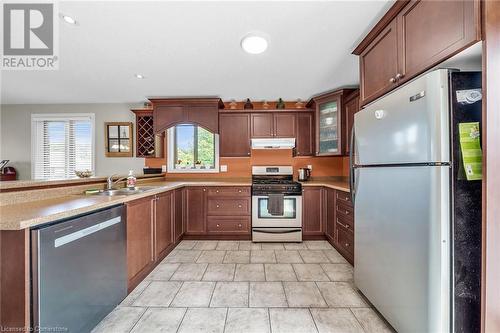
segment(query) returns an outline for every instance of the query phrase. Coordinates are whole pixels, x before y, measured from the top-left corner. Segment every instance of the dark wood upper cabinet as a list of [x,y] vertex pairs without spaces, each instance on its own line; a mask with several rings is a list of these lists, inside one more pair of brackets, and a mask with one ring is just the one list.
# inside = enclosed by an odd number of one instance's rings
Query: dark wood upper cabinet
[[220,137],[219,136],[220,157],[249,157],[251,152],[250,141],[250,114],[246,113],[221,113],[219,116],[219,131]]
[[336,156],[345,154],[344,144],[345,126],[345,97],[354,91],[353,89],[342,89],[327,93],[314,97],[308,104],[308,106],[314,104],[316,108],[315,121],[315,156]]
[[309,112],[301,112],[297,114],[296,144],[296,148],[295,153],[298,156],[307,156],[314,155],[314,117],[313,113]]
[[395,21],[388,25],[372,43],[359,56],[361,77],[360,84],[361,98],[363,102],[372,100],[390,90],[396,85],[396,81],[395,77],[399,70],[398,57],[398,41],[397,22]]
[[206,188],[198,187],[188,187],[185,191],[186,206],[185,215],[185,228],[186,234],[204,234],[206,230],[205,215],[205,210]]
[[359,90],[356,90],[350,95],[348,97],[345,104],[345,120],[346,120],[344,141],[345,151],[347,155],[350,151],[351,135],[353,129],[354,121],[354,114],[359,111]]
[[274,132],[273,121],[273,113],[251,113],[251,138],[268,138],[273,137]]
[[173,236],[173,216],[172,201],[173,197],[172,192],[165,192],[155,196],[155,256],[156,260],[163,258],[166,255],[167,251],[174,241]]
[[189,123],[196,124],[214,133],[219,133],[218,118],[218,111],[225,106],[219,98],[151,98],[150,100],[153,106],[154,128],[155,133],[161,132],[173,126],[183,123]]
[[251,113],[251,138],[294,138],[296,135],[296,130],[297,114],[294,112],[283,113],[277,112],[271,113]]
[[304,187],[302,196],[303,204],[302,216],[303,220],[303,234],[306,236],[320,236],[324,235],[323,219],[323,206],[324,202],[323,197],[323,187]]
[[423,70],[431,67],[475,42],[481,39],[480,31],[479,1],[465,0],[467,1],[411,1],[401,12],[397,18],[402,38],[401,63],[400,72],[401,76],[400,83],[404,82],[406,77],[411,78],[417,75]]
[[360,104],[365,105],[405,82],[413,78],[473,44],[481,39],[480,8],[480,0],[446,1],[426,1],[416,0],[408,1],[397,1],[380,21],[352,53],[360,56]]
[[274,131],[273,136],[279,138],[294,138],[296,133],[296,113],[274,113],[273,118],[274,127]]
[[130,110],[135,114],[136,121],[135,128],[136,133],[135,138],[135,147],[136,145],[135,153],[136,157],[151,158],[149,157],[158,158],[163,157],[164,149],[163,143],[164,141],[164,133],[159,134],[155,134],[154,129],[153,109],[149,108],[143,108],[141,109],[134,109]]

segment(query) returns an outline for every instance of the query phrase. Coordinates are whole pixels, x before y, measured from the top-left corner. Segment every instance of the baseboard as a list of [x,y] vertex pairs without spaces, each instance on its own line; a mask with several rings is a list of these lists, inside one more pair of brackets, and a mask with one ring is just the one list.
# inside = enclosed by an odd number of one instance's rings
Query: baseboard
[[233,240],[237,241],[242,240],[251,240],[251,234],[237,235],[218,234],[202,235],[185,235],[187,234],[183,235],[183,239],[188,240]]
[[303,235],[303,240],[325,240],[326,238],[327,237],[323,234],[319,234],[317,235]]

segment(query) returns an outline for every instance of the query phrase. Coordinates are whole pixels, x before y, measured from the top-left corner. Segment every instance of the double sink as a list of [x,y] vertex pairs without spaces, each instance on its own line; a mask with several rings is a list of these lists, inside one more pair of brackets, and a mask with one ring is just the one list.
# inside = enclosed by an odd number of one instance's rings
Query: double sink
[[159,187],[155,186],[139,186],[141,187],[136,187],[131,189],[127,188],[114,189],[110,189],[100,190],[99,192],[93,193],[94,195],[109,196],[114,196],[131,195],[143,193],[148,191],[157,189]]

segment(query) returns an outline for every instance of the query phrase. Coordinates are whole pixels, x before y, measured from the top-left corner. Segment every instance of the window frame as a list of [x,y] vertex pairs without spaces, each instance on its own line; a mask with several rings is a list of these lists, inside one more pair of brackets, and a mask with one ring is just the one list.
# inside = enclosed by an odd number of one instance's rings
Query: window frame
[[[31,152],[30,154],[31,158],[30,162],[31,166],[31,175],[32,179],[35,179],[36,171],[35,154],[37,147],[36,137],[37,123],[41,121],[69,121],[73,120],[86,121],[91,121],[91,150],[92,154],[91,163],[91,170],[95,176],[96,173],[95,164],[96,156],[96,151],[95,147],[96,141],[95,132],[96,134],[95,121],[95,113],[44,113],[40,114],[36,114],[31,114]],[[67,178],[62,179],[70,179],[77,178],[76,174],[75,177]],[[39,179],[42,180],[52,180],[50,179]]]
[[[197,137],[198,129],[199,125],[190,123],[185,123],[174,126],[167,129],[167,142],[168,146],[167,153],[167,173],[219,173],[219,134],[211,132],[214,136],[214,168],[209,170],[205,169],[198,169],[194,168],[188,169],[176,169],[175,166],[177,159],[177,151],[175,148],[177,144],[176,127],[180,125],[189,125],[194,126],[194,139],[197,143]],[[197,149],[194,149],[194,163],[197,159]]]

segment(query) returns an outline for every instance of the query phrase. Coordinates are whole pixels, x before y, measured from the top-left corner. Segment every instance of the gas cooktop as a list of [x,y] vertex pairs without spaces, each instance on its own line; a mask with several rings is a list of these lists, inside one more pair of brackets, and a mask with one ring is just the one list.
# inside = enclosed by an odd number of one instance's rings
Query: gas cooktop
[[288,195],[301,195],[302,191],[302,187],[300,183],[293,181],[293,168],[290,166],[254,166],[252,169],[252,195],[264,195],[274,193]]

